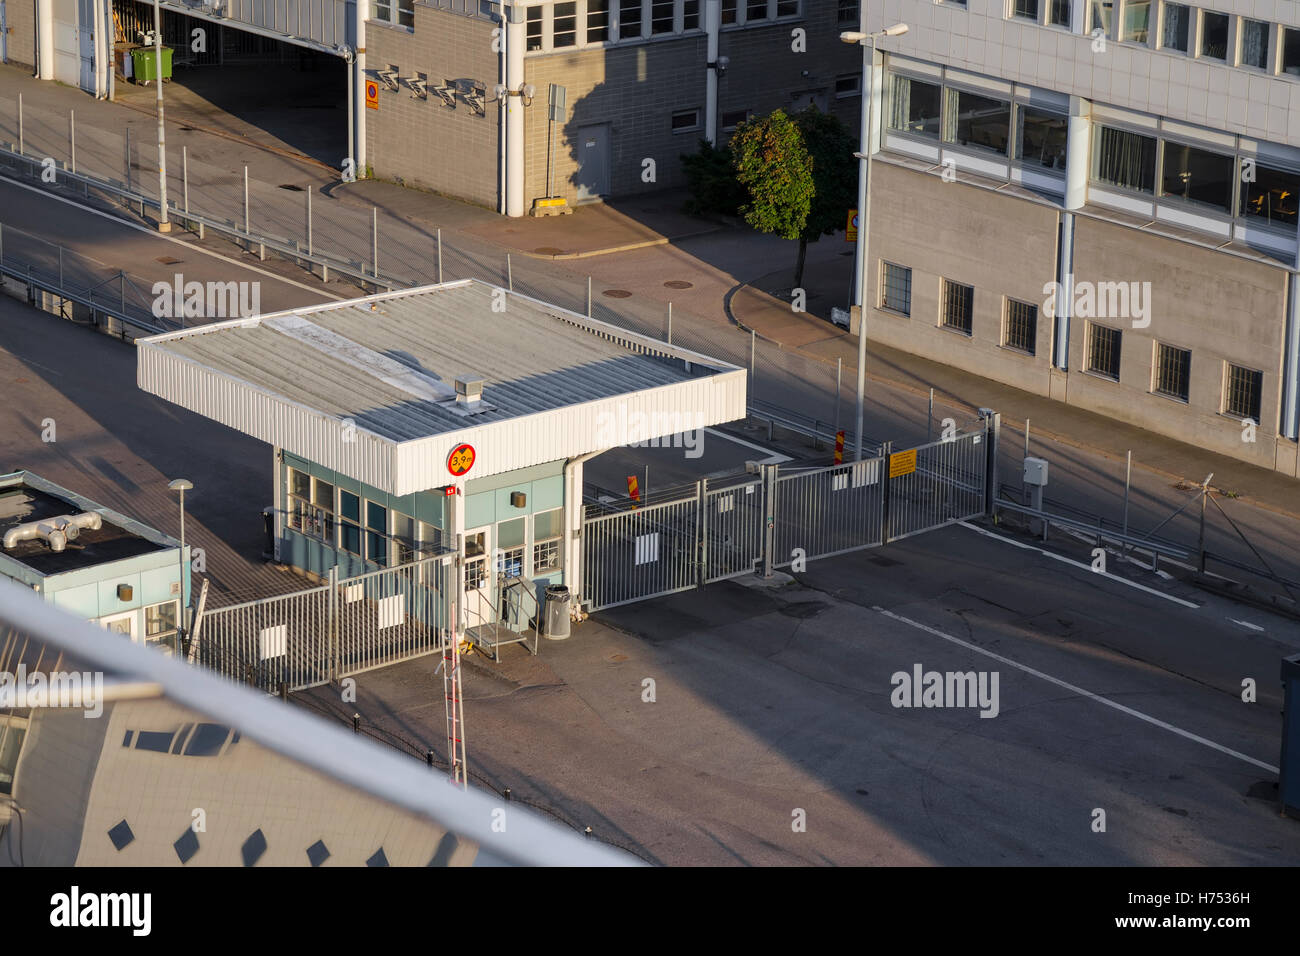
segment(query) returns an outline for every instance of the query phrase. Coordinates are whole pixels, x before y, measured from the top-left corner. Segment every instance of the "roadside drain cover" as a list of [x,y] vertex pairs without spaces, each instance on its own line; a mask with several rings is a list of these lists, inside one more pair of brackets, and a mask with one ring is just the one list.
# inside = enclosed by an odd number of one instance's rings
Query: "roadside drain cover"
[[673,289],[688,289],[693,287],[693,283],[683,280],[669,280],[662,283],[665,287]]
[[168,256],[161,256],[156,258],[156,261],[165,265],[172,265],[182,263],[184,260]]
[[604,290],[602,294],[608,297],[617,298],[626,298],[632,295],[630,291],[618,289],[610,289],[608,290]]
[[544,246],[533,250],[535,254],[546,255],[558,255],[563,254],[564,250],[556,247]]
[[279,188],[290,191],[303,191],[302,187],[292,184],[281,184]]

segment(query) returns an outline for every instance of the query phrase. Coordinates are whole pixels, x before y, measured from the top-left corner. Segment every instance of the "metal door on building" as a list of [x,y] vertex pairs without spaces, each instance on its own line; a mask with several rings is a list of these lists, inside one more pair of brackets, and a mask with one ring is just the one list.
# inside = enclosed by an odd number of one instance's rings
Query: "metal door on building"
[[577,202],[598,200],[609,194],[611,161],[609,128],[606,124],[579,128],[577,140],[577,154],[578,168],[576,176]]
[[54,58],[53,71],[55,80],[72,86],[80,86],[81,70],[80,42],[78,32],[78,0],[53,0],[53,35]]
[[78,23],[79,85],[83,91],[95,93],[95,0],[78,0]]

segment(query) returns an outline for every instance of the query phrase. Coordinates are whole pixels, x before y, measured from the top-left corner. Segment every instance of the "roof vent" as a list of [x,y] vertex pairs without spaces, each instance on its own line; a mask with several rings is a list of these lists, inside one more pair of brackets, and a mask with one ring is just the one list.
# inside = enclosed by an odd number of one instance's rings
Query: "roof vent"
[[455,385],[457,404],[469,408],[476,408],[481,401],[484,383],[484,379],[476,377],[458,377],[455,381]]
[[97,530],[102,527],[102,518],[98,513],[86,512],[80,514],[55,517],[26,523],[10,528],[3,536],[3,548],[10,551],[23,541],[37,539],[44,541],[53,552],[61,552],[66,548],[67,542],[76,539],[82,529]]

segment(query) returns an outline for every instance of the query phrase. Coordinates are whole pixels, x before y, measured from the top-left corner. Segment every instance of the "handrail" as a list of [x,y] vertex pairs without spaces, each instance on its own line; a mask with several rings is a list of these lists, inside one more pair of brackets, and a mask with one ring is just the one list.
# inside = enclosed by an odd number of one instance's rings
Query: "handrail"
[[1033,517],[1054,524],[1084,532],[1098,538],[1130,546],[1138,550],[1144,550],[1167,557],[1184,558],[1189,557],[1189,551],[1162,539],[1129,535],[1118,532],[1107,531],[1101,524],[1093,525],[1049,512],[1028,507],[999,498],[994,501],[994,509],[1008,510]]

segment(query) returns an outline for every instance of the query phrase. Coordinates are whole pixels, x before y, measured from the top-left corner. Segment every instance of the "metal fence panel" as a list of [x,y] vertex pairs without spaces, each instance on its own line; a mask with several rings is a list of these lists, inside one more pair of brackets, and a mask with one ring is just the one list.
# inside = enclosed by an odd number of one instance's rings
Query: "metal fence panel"
[[916,470],[889,479],[888,540],[893,541],[983,514],[985,507],[987,428],[916,448]]
[[764,489],[760,480],[755,479],[724,488],[710,489],[705,493],[705,512],[703,520],[703,546],[707,584],[753,571],[762,558],[764,539]]
[[698,551],[700,504],[698,496],[584,520],[583,528],[583,596],[594,611],[693,588],[698,585]]
[[798,548],[808,560],[881,544],[883,493],[882,482],[883,458],[871,458],[858,462],[827,467],[776,477],[774,567],[791,565]]

